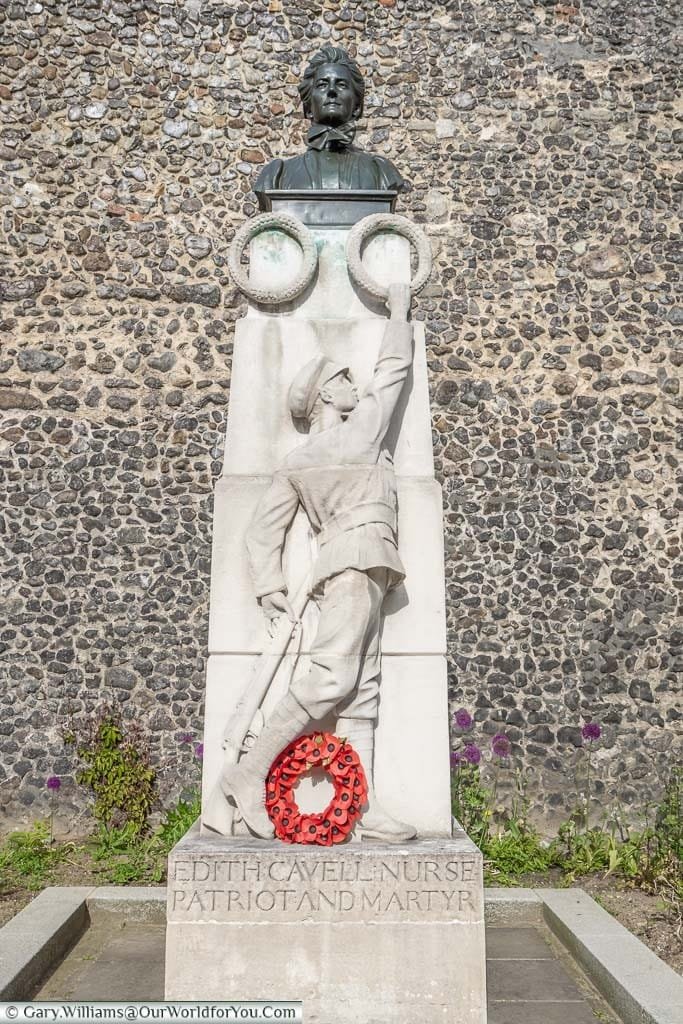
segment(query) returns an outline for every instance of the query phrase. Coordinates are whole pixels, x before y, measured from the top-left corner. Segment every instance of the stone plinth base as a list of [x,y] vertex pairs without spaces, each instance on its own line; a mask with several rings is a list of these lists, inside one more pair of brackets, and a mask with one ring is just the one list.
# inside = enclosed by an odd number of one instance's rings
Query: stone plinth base
[[409,1020],[455,1024],[486,1024],[484,915],[481,853],[462,832],[452,839],[420,840],[398,846],[358,841],[331,848],[292,846],[275,841],[200,836],[193,830],[174,848],[169,859],[166,991],[167,1000],[303,999],[305,1024],[339,1024],[343,1021],[383,1024],[404,1024]]

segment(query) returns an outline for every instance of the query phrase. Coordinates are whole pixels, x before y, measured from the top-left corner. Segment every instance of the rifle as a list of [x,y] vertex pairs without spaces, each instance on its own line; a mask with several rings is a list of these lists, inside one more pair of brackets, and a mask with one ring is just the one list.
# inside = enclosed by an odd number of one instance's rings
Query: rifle
[[[236,764],[241,753],[247,750],[251,727],[264,699],[296,633],[301,630],[301,619],[308,604],[310,581],[308,577],[295,593],[291,603],[296,617],[294,622],[283,615],[273,637],[269,638],[264,650],[257,660],[250,678],[224,730],[222,745],[223,754],[222,769]],[[202,812],[202,826],[225,836],[233,835],[236,808],[230,804],[223,793],[219,780],[214,786]]]

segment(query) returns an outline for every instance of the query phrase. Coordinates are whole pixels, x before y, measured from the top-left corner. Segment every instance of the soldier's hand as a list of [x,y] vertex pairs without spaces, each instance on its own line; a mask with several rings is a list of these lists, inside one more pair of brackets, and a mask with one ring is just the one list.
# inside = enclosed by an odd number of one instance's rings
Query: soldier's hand
[[261,604],[262,610],[266,618],[266,625],[269,636],[273,637],[279,624],[281,615],[286,615],[291,622],[296,622],[296,616],[286,595],[282,592],[275,592],[265,596],[261,600]]
[[411,302],[411,296],[410,285],[397,283],[389,286],[386,303],[393,319],[407,320]]

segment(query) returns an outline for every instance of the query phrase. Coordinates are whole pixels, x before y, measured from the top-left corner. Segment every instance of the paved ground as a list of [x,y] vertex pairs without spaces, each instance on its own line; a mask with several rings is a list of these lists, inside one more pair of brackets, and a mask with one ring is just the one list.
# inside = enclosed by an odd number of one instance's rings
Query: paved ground
[[164,972],[165,924],[124,923],[111,914],[95,920],[57,969],[33,998],[41,1000],[91,1001],[95,1000],[132,1001],[158,1001],[164,999]]
[[618,1020],[559,944],[547,931],[531,927],[487,927],[487,968],[488,1024],[598,1024],[617,1024]]
[[[488,991],[489,1003],[488,1024],[597,1024],[619,1024],[616,1018],[569,959],[560,945],[544,930],[531,927],[505,928],[487,928]],[[160,924],[121,923],[113,916],[96,921],[38,993],[35,999],[81,1001],[106,1000],[162,1000],[164,971],[164,926]]]

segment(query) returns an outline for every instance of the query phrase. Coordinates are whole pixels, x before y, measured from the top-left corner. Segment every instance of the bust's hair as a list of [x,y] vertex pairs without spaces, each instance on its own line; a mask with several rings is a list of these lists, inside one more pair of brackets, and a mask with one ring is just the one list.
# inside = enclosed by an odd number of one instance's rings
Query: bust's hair
[[325,64],[334,64],[341,65],[349,69],[351,79],[360,116],[363,110],[365,87],[364,80],[359,65],[343,48],[330,45],[327,45],[311,58],[305,70],[298,88],[306,117],[310,112],[310,98],[312,91],[314,78],[318,69]]

